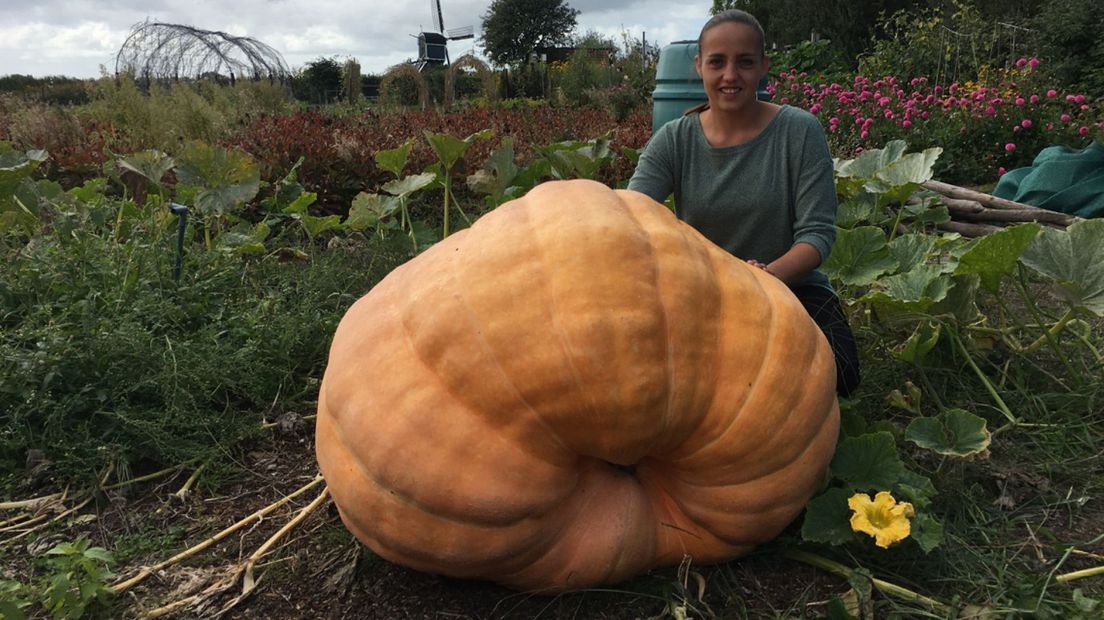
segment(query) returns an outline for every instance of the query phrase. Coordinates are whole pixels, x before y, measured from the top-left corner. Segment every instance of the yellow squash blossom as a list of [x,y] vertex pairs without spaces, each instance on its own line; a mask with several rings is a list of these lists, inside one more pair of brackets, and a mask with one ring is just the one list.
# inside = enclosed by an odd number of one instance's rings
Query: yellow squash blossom
[[912,505],[907,502],[897,502],[888,491],[878,492],[873,501],[866,493],[857,493],[848,499],[848,505],[853,512],[850,522],[852,529],[857,532],[862,532],[874,537],[878,546],[885,548],[908,537],[911,532],[909,518],[915,515]]

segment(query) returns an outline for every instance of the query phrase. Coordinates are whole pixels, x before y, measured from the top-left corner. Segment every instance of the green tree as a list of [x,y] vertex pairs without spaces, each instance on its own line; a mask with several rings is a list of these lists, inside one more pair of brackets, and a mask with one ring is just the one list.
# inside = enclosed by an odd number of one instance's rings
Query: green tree
[[1104,6],[1097,0],[1049,0],[1032,22],[1044,65],[1060,80],[1071,87],[1095,96],[1104,96],[1104,36]]
[[297,99],[314,103],[328,103],[338,98],[343,91],[343,67],[335,58],[320,57],[311,61],[294,76],[292,84],[293,94]]
[[493,0],[487,12],[483,17],[481,42],[488,57],[494,65],[503,66],[525,60],[536,47],[567,44],[576,25],[576,19],[579,11],[572,8],[562,0]]
[[872,37],[881,14],[891,14],[901,9],[915,10],[933,6],[943,6],[942,0],[870,0],[862,3],[851,0],[713,0],[712,14],[731,8],[743,9],[756,17],[765,29],[767,48],[791,46],[810,39],[814,32],[820,36],[831,40],[834,45],[854,67],[860,54],[869,50],[872,43]]

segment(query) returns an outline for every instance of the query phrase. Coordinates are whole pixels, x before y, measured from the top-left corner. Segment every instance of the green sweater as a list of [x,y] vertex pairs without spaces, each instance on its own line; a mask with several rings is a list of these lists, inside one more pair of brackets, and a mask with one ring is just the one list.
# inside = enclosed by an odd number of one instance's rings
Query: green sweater
[[[803,110],[784,105],[764,130],[750,142],[718,149],[708,144],[697,113],[683,116],[662,126],[648,142],[628,186],[662,203],[673,191],[677,216],[715,243],[740,258],[768,263],[786,253],[797,241],[813,245],[825,260],[835,238],[836,197],[832,161],[823,130],[816,117]],[[827,278],[817,270],[797,284],[828,284]]]

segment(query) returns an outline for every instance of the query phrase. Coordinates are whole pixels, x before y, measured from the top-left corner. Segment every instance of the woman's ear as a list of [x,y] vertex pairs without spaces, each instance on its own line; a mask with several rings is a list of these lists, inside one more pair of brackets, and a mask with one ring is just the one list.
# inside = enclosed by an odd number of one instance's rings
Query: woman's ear
[[694,58],[694,67],[695,71],[699,78],[703,77],[702,76],[700,68],[700,63],[701,61],[700,54],[696,54]]

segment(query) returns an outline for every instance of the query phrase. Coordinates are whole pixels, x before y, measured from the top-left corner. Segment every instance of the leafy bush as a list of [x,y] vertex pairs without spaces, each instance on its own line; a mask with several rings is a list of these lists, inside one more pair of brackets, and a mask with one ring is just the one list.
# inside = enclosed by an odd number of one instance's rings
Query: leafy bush
[[594,59],[586,49],[577,49],[566,63],[552,63],[548,69],[553,87],[566,105],[572,106],[595,105],[587,93],[606,88],[614,84],[615,75],[609,63]]
[[591,105],[608,110],[612,117],[619,123],[625,121],[633,112],[642,108],[649,101],[640,99],[628,83],[604,88],[593,88],[585,91],[585,98]]
[[226,450],[258,431],[260,419],[273,414],[273,403],[294,408],[313,398],[330,335],[347,306],[403,257],[373,241],[284,262],[278,252],[266,258],[244,259],[217,246],[208,251],[190,227],[182,279],[172,281],[176,220],[154,199],[143,209],[130,202],[106,198],[101,189],[90,185],[59,198],[48,230],[28,242],[9,235],[4,241],[0,293],[4,309],[0,341],[0,469],[10,471],[24,462],[29,448],[42,449],[60,478],[88,478],[108,462],[166,465],[227,454]]
[[24,617],[24,610],[32,605],[32,601],[36,600],[56,619],[76,620],[85,617],[88,612],[99,614],[105,611],[106,602],[114,595],[109,586],[109,580],[113,575],[110,569],[115,560],[103,547],[92,547],[87,539],[82,538],[72,542],[63,542],[49,549],[36,563],[46,572],[37,582],[26,584],[15,581],[0,581],[0,617],[10,620]]
[[1008,26],[983,18],[978,9],[962,0],[953,0],[950,15],[940,9],[900,10],[883,17],[879,25],[882,35],[873,42],[873,50],[860,58],[859,73],[864,75],[889,76],[905,79],[917,76],[927,76],[937,84],[970,79],[977,75],[982,66],[1003,66],[1015,59],[1015,52],[1006,39],[1017,34]]
[[[91,104],[75,112],[78,116],[116,129],[120,139],[134,149],[153,148],[172,153],[182,141],[199,140],[211,143],[227,140],[243,125],[260,116],[289,112],[293,106],[285,87],[279,83],[240,81],[234,86],[224,86],[208,81],[174,83],[170,85],[152,84],[146,94],[127,76],[117,79],[103,78],[94,83]],[[127,152],[132,149],[114,148],[115,152]]]
[[793,47],[782,50],[773,50],[768,53],[771,62],[770,69],[772,78],[776,79],[781,72],[792,72],[796,71],[799,75],[803,73],[818,81],[827,82],[845,81],[851,72],[840,51],[827,38],[816,41],[804,41]]
[[50,105],[70,106],[84,104],[90,100],[84,80],[60,76],[49,76],[41,78],[36,78],[29,75],[12,74],[0,77],[0,93],[10,93],[34,101]]
[[1100,36],[1104,27],[1104,5],[1094,0],[1049,0],[1032,23],[1040,49],[1040,55],[1051,67],[1057,78],[1071,89],[1082,91],[1097,97],[1104,97],[1104,39]]

